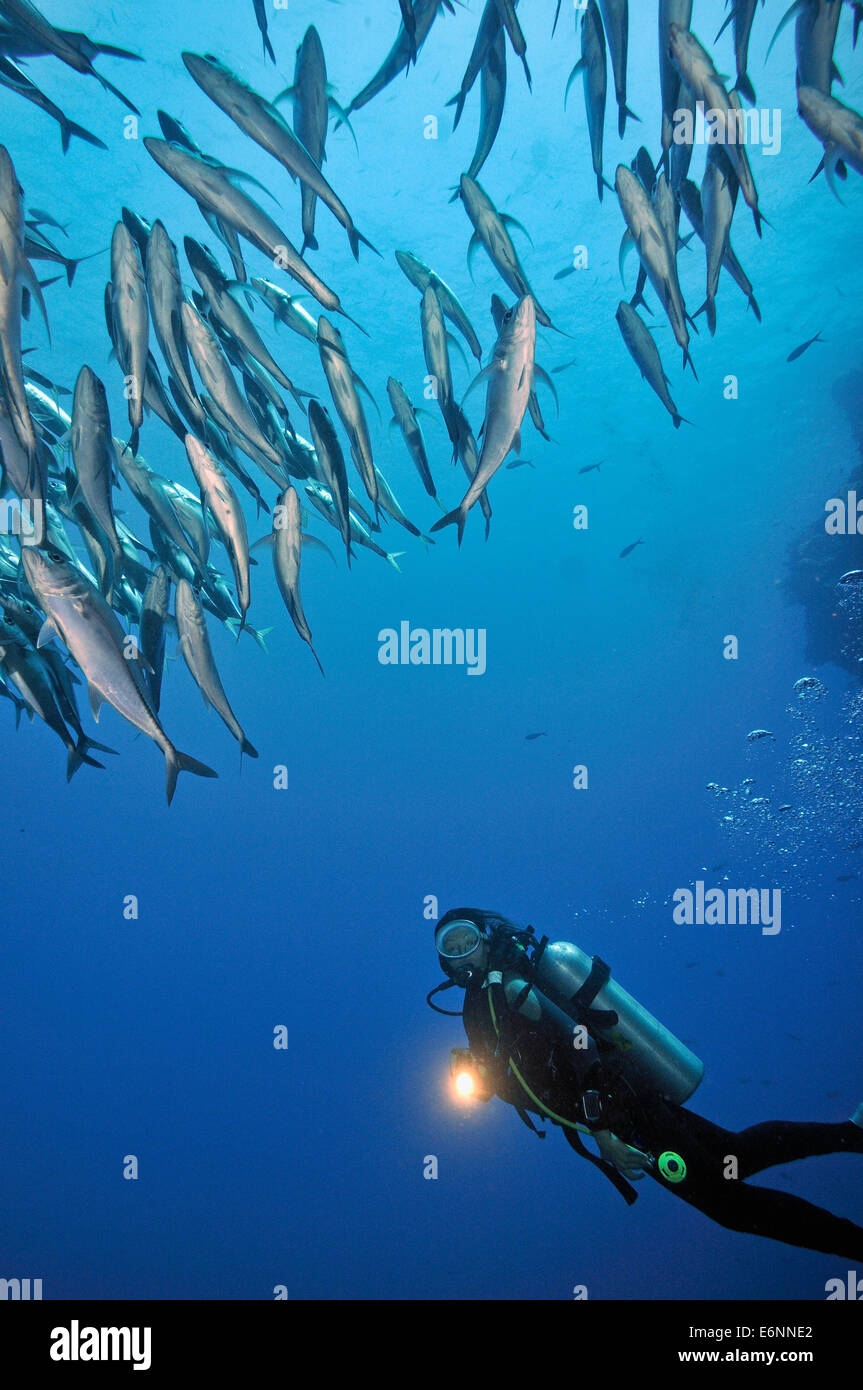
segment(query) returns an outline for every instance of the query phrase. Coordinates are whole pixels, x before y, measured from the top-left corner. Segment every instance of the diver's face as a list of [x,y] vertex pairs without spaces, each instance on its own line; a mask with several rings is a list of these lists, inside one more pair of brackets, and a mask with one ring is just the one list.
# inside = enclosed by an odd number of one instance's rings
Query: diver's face
[[465,988],[475,978],[483,978],[486,972],[488,956],[488,945],[483,941],[472,951],[468,959],[455,965],[453,977],[460,987]]

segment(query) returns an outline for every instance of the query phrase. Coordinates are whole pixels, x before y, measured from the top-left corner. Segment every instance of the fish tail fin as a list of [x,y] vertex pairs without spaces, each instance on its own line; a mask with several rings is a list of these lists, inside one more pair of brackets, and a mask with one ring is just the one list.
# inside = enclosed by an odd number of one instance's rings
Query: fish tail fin
[[102,74],[91,68],[93,74],[104,88],[118,98],[131,112],[140,117],[141,113],[137,107],[115,86],[106,78]]
[[604,187],[608,186],[606,180],[601,172],[597,172],[596,176],[598,197],[601,203],[603,200]]
[[688,345],[683,348],[683,367],[685,371],[687,363],[691,369],[696,381],[698,381],[697,375]]
[[101,149],[107,149],[105,143],[98,137],[83,127],[65,117],[60,121],[61,137],[61,143],[64,155],[68,150],[71,138],[76,137]]
[[618,124],[619,136],[622,140],[624,136],[627,117],[640,123],[640,118],[624,103],[620,104],[618,112]]
[[90,744],[86,737],[82,737],[77,745],[71,745],[68,750],[66,778],[68,782],[83,763],[104,770],[104,765],[88,755],[88,747],[100,747],[96,744]]
[[263,34],[263,47],[265,55],[276,65],[276,57],[270,40],[268,34]]
[[382,259],[382,255],[372,242],[354,227],[348,233],[355,260],[358,260],[358,253],[359,243],[361,243]]
[[363,333],[366,337],[370,338],[370,335],[357,320],[353,319],[341,306],[337,311]]
[[748,306],[752,309],[757,321],[760,323],[762,322],[762,315],[758,304],[753,293],[748,296]]
[[252,636],[264,653],[268,655],[268,649],[265,642],[265,638],[275,629],[273,625],[259,630],[249,626],[246,629]]
[[139,439],[140,433],[140,427],[135,425],[126,447],[129,452],[136,457],[138,450]]
[[165,753],[166,765],[166,793],[168,805],[172,802],[179,772],[186,771],[202,777],[211,778],[217,778],[219,774],[208,766],[188,755],[177,750],[174,746],[169,744]]
[[79,748],[86,754],[95,749],[102,752],[117,756],[119,751],[85,736],[83,736],[79,741]]
[[254,747],[247,738],[243,734],[240,745],[241,756],[243,754],[255,758],[259,757],[258,751]]
[[407,552],[389,552],[385,555],[387,560],[396,571],[396,572],[401,573],[400,568],[396,560]]
[[456,524],[458,529],[458,544],[461,545],[464,532],[467,512],[461,503],[457,508],[447,513],[430,528],[431,533],[439,531],[452,524]]
[[462,114],[467,94],[460,91],[454,97],[447,101],[446,106],[456,105],[456,110],[454,118],[453,131],[457,128]]
[[305,233],[301,251],[301,256],[304,256],[307,249],[315,250],[315,251],[319,249],[319,244],[315,236],[311,233]]
[[772,225],[757,206],[753,209],[753,213],[757,234],[760,238],[762,235],[762,224],[772,228]]
[[706,312],[708,328],[711,336],[715,336],[717,319],[715,301],[714,297],[708,296],[704,303],[695,312],[693,319],[699,316],[702,312]]
[[740,96],[748,105],[753,106],[756,104],[756,94],[752,82],[747,72],[738,76],[736,83],[736,90]]
[[312,644],[309,643],[310,648],[322,676],[325,678],[325,674],[324,669],[316,652]]
[[682,422],[692,426],[693,422],[682,416],[679,412],[675,410],[672,415],[673,423],[675,429],[679,429]]

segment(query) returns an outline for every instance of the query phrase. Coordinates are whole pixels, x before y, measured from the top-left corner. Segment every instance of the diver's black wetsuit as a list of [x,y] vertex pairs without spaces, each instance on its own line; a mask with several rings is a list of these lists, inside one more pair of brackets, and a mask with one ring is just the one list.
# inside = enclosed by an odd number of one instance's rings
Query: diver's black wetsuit
[[[789,1193],[745,1184],[745,1179],[773,1165],[824,1154],[842,1152],[863,1153],[863,1129],[852,1123],[806,1123],[769,1121],[738,1132],[728,1131],[657,1094],[634,1093],[611,1058],[600,1053],[580,1054],[542,1028],[511,1012],[505,1020],[498,1020],[506,1045],[504,1049],[539,1106],[506,1066],[490,1015],[487,990],[475,985],[466,989],[463,1019],[472,1053],[488,1058],[496,1094],[522,1112],[554,1116],[598,1130],[610,1130],[618,1139],[656,1157],[668,1150],[680,1153],[686,1164],[686,1178],[678,1184],[668,1183],[652,1165],[646,1170],[660,1184],[726,1228],[849,1259],[863,1260],[863,1228]],[[587,1122],[581,1102],[584,1092],[596,1088],[603,1097],[603,1114],[599,1122]],[[575,1130],[563,1124],[564,1134],[575,1149],[581,1148]],[[732,1155],[737,1161],[737,1178],[725,1177]]]

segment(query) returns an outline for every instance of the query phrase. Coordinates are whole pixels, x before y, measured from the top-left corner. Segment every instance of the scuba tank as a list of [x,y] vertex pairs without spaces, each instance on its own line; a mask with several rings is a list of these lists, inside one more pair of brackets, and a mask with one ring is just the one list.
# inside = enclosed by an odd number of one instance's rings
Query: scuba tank
[[[623,1073],[636,1089],[647,1088],[657,1090],[674,1103],[682,1104],[695,1092],[703,1077],[704,1065],[695,1055],[626,991],[606,975],[604,983],[585,1003],[593,1010],[612,1011],[618,1021],[604,1025],[591,1024],[592,1028],[616,1048]],[[536,987],[555,1005],[575,1022],[579,1021],[579,1008],[573,999],[596,972],[593,960],[569,941],[549,944],[537,957],[534,979]]]
[[490,967],[503,966],[501,977],[509,1005],[531,1021],[537,1021],[542,1014],[558,1033],[571,1039],[574,1024],[586,1023],[590,1031],[615,1048],[623,1074],[635,1090],[655,1090],[678,1105],[690,1098],[702,1080],[705,1065],[677,1038],[611,977],[609,968],[570,942],[537,942],[532,928],[523,931],[499,918],[489,923],[478,910],[460,909],[444,917],[436,928],[435,942],[441,967],[450,978],[444,987],[466,984],[471,977],[486,975]]

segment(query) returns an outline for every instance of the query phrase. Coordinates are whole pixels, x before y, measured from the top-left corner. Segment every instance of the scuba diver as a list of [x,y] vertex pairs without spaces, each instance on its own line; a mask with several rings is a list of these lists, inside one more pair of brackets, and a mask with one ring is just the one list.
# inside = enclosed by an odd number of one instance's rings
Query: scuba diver
[[[631,1205],[637,1196],[629,1181],[648,1175],[725,1228],[849,1259],[863,1259],[863,1228],[787,1192],[746,1185],[745,1179],[773,1165],[836,1152],[863,1153],[863,1104],[843,1123],[762,1122],[739,1132],[727,1131],[683,1107],[702,1079],[703,1063],[613,980],[608,966],[568,942],[552,943],[490,911],[460,907],[443,915],[435,928],[435,945],[446,980],[430,991],[426,1001],[438,1012],[463,1018],[469,1047],[453,1049],[451,1071],[458,1092],[484,1102],[496,1095],[514,1107],[527,1126],[544,1139],[531,1114],[559,1127],[574,1150],[598,1167]],[[456,986],[465,990],[463,1011],[441,1009],[432,996]],[[590,1135],[598,1145],[598,1156],[586,1147],[581,1136]]]

